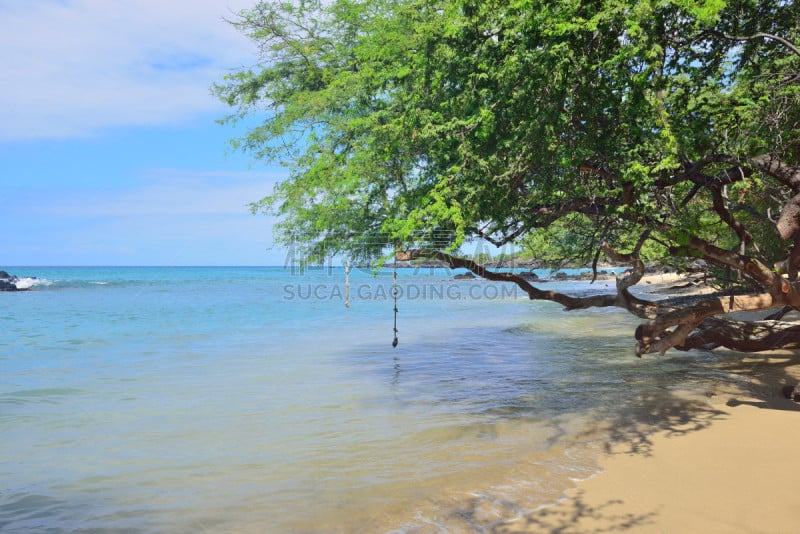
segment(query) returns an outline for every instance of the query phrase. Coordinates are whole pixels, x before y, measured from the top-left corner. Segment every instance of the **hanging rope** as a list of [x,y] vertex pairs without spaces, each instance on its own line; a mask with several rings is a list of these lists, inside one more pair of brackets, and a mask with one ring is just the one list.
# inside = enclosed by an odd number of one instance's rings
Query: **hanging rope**
[[345,300],[344,305],[348,308],[350,307],[349,302],[349,272],[350,270],[348,261],[345,258],[345,265],[344,263],[345,271]]
[[399,291],[397,285],[397,249],[395,248],[394,264],[393,271],[393,287],[392,292],[394,303],[394,328],[393,326],[394,336],[392,346],[396,348],[399,342],[397,334],[398,334],[397,321],[398,310],[397,303],[398,295]]

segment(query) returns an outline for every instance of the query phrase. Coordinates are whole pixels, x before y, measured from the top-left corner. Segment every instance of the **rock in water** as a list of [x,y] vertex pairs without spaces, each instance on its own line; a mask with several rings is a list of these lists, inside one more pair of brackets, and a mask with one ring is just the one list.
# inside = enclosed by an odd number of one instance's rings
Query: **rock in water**
[[16,285],[12,283],[5,280],[0,280],[0,291],[15,291],[17,290]]
[[16,275],[11,275],[5,271],[0,271],[0,291],[22,291],[30,288],[20,288],[16,285],[19,279]]

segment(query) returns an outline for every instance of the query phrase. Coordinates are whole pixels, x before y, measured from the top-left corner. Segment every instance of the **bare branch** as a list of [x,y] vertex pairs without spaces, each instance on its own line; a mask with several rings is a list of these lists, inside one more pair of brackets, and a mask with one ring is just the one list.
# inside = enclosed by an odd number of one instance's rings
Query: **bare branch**
[[436,250],[415,249],[398,252],[397,261],[409,261],[422,258],[433,258],[445,262],[452,268],[464,268],[487,280],[513,283],[526,292],[531,300],[549,300],[563,305],[566,310],[586,309],[593,307],[621,307],[629,309],[634,308],[637,315],[642,316],[644,308],[649,307],[652,303],[635,297],[622,290],[618,290],[616,294],[596,295],[584,297],[577,297],[554,291],[546,291],[533,286],[524,276],[514,273],[492,271],[471,260],[455,256]]

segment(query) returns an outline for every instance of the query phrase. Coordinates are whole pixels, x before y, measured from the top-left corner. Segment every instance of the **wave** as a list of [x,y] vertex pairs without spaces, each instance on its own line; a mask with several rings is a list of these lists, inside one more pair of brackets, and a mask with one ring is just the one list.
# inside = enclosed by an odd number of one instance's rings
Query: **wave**
[[16,286],[18,290],[33,290],[52,289],[83,288],[101,286],[115,285],[115,282],[98,280],[97,281],[87,280],[79,280],[53,279],[33,277],[21,277],[11,281]]
[[13,282],[18,289],[22,290],[31,289],[42,286],[46,287],[52,285],[54,281],[47,279],[32,277],[24,277],[18,279]]

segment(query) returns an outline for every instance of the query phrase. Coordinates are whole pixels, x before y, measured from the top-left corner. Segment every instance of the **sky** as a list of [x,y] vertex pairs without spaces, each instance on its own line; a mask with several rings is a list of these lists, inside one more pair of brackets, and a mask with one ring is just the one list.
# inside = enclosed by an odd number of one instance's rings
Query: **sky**
[[0,0],[0,270],[15,266],[128,265],[284,265],[286,251],[272,245],[272,217],[251,214],[247,204],[269,194],[288,171],[231,150],[229,140],[246,132],[242,127],[223,126],[215,122],[232,111],[210,94],[210,86],[225,74],[255,64],[258,48],[227,22],[256,0]]

